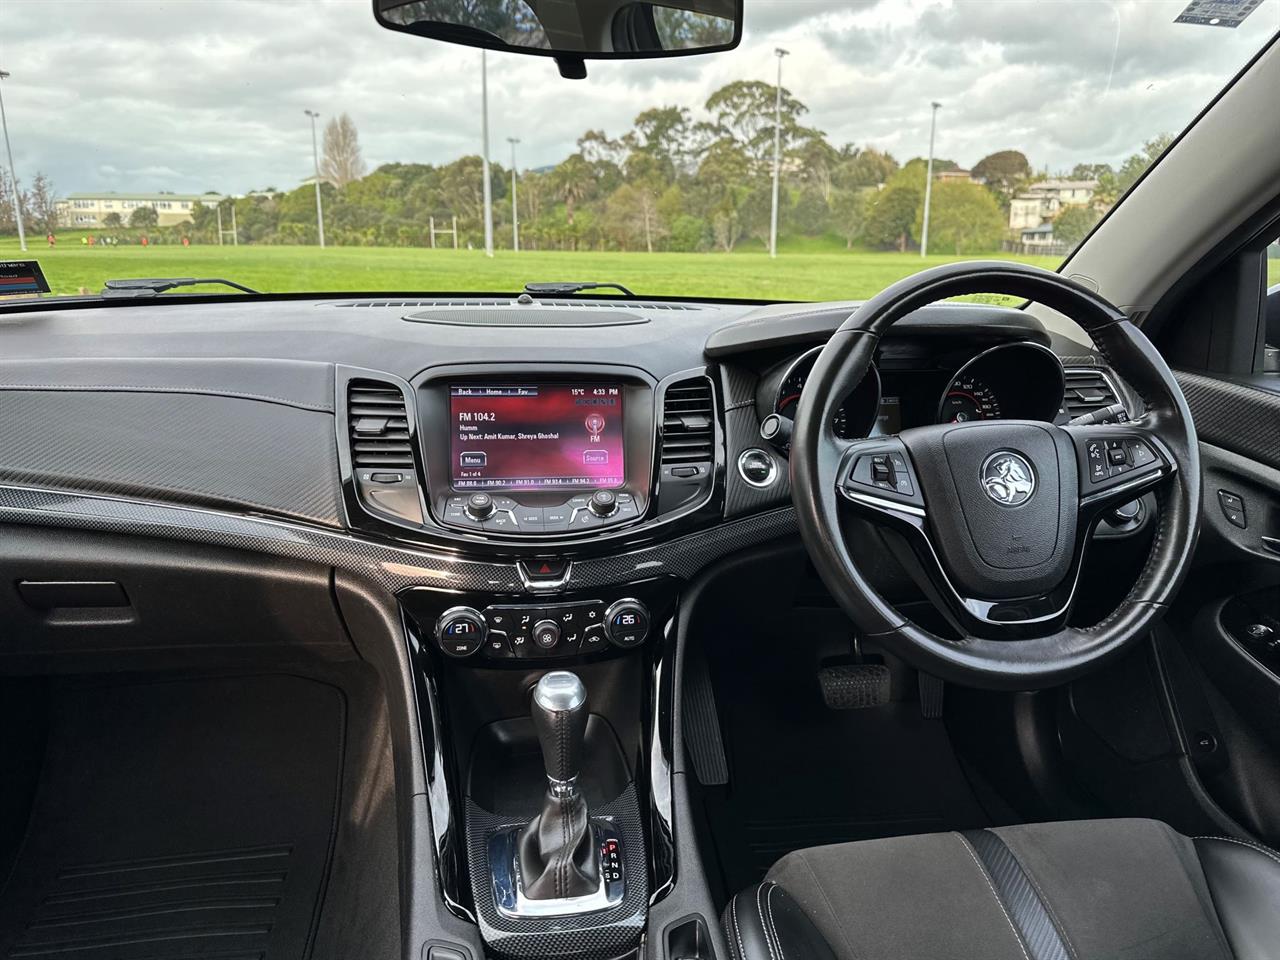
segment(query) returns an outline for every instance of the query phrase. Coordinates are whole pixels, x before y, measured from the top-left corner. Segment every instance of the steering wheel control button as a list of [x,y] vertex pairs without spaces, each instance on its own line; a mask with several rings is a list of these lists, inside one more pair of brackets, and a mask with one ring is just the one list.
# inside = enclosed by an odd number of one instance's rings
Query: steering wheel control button
[[1155,454],[1147,443],[1140,439],[1132,439],[1127,443],[1130,461],[1135,469],[1147,466],[1156,462],[1157,458]]
[[540,651],[554,651],[559,642],[561,636],[560,625],[553,619],[544,619],[537,622],[534,627],[532,633],[534,644]]
[[1218,490],[1218,496],[1219,504],[1224,516],[1230,524],[1241,529],[1247,529],[1248,524],[1245,505],[1241,497],[1236,494],[1223,490]]
[[612,490],[601,489],[596,491],[591,495],[588,506],[591,512],[597,517],[604,518],[611,516],[617,511],[618,507],[616,495]]
[[478,611],[472,608],[463,606],[450,608],[441,615],[436,624],[436,639],[441,650],[447,655],[460,658],[467,657],[475,653],[484,643],[487,637],[488,629],[484,616]]
[[497,510],[492,496],[486,493],[473,493],[466,499],[466,514],[473,520],[482,521],[489,519]]
[[1096,483],[1106,479],[1109,475],[1105,445],[1105,441],[1094,439],[1087,442],[1086,448],[1089,476],[1091,482]]
[[623,599],[612,604],[605,613],[605,632],[610,642],[621,648],[630,648],[640,645],[647,639],[650,627],[649,615],[646,607],[638,601],[631,599]]
[[772,486],[778,476],[778,465],[774,457],[764,450],[757,448],[752,448],[742,452],[739,457],[737,463],[739,473],[743,480],[752,487],[765,488]]

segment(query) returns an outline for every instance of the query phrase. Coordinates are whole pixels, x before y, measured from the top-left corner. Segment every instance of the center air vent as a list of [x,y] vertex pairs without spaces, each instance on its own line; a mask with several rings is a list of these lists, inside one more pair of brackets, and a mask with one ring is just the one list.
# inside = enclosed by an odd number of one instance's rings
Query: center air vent
[[663,406],[661,460],[662,466],[706,462],[714,460],[714,408],[711,382],[705,378],[700,377],[671,384],[665,392]]
[[1073,368],[1065,371],[1065,388],[1062,412],[1070,419],[1105,408],[1120,401],[1114,389],[1102,370],[1091,368]]
[[361,506],[376,516],[421,526],[424,521],[414,453],[414,437],[406,397],[399,386],[390,382],[360,378],[348,381],[346,389],[348,439],[354,484]]
[[404,397],[397,386],[368,380],[352,380],[348,386],[348,421],[353,465],[356,469],[399,470],[413,470],[414,464],[412,445]]

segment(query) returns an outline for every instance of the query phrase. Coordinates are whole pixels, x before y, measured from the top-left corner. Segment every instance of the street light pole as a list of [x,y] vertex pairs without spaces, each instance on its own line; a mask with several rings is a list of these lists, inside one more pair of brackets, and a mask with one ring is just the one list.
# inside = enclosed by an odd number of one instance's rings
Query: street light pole
[[774,157],[773,170],[772,199],[770,242],[770,257],[777,258],[777,239],[779,196],[780,172],[781,161],[780,157],[781,137],[782,60],[790,52],[781,48],[775,48],[775,54],[778,60],[775,111]]
[[[15,167],[7,129],[7,119],[4,112],[3,97],[0,92],[0,127],[3,127],[3,131],[13,192],[13,204],[21,250],[25,252],[28,248],[26,243]],[[0,82],[10,77],[10,72],[0,70]]]
[[518,216],[517,191],[516,145],[521,142],[519,138],[508,137],[508,141],[511,146],[511,192],[513,235],[513,252],[519,253],[519,229]]
[[937,102],[931,102],[932,110],[931,127],[928,157],[921,240],[921,258],[927,257],[928,237],[930,214],[932,175],[937,112],[941,105]]
[[494,257],[493,235],[492,192],[490,180],[488,107],[487,88],[487,51],[482,48],[482,161],[483,183],[485,252],[486,257]]
[[321,249],[325,247],[325,238],[321,195],[316,126],[316,121],[321,115],[307,108],[304,113],[311,119],[311,127],[313,143],[314,178],[319,245]]

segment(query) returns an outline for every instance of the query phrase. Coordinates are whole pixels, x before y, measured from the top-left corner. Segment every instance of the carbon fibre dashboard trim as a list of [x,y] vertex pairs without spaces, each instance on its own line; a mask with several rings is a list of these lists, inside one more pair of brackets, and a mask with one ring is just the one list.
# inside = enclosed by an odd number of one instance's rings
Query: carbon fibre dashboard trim
[[[347,570],[393,592],[416,585],[454,591],[471,590],[495,593],[522,593],[526,590],[514,562],[486,561],[443,550],[436,551],[374,540],[339,531],[245,514],[0,483],[0,524],[45,526],[158,538],[211,545],[300,560]],[[714,560],[762,542],[796,535],[795,511],[789,506],[611,556],[576,559],[563,589],[568,591],[623,584],[664,575],[688,579]]]

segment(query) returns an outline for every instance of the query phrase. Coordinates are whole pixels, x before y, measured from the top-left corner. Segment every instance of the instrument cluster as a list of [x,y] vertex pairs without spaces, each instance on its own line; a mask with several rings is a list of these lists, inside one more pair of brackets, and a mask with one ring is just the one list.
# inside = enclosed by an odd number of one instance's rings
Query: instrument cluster
[[[992,347],[956,365],[956,358],[940,358],[934,366],[905,368],[900,365],[882,362],[873,366],[860,385],[841,403],[833,424],[835,434],[844,439],[893,434],[905,428],[936,423],[960,423],[978,420],[1017,419],[1054,422],[1063,399],[1065,381],[1061,362],[1051,350],[1031,342],[1014,342]],[[817,347],[775,366],[761,378],[757,405],[762,418],[774,413],[789,423],[795,418],[807,381],[822,348]]]

